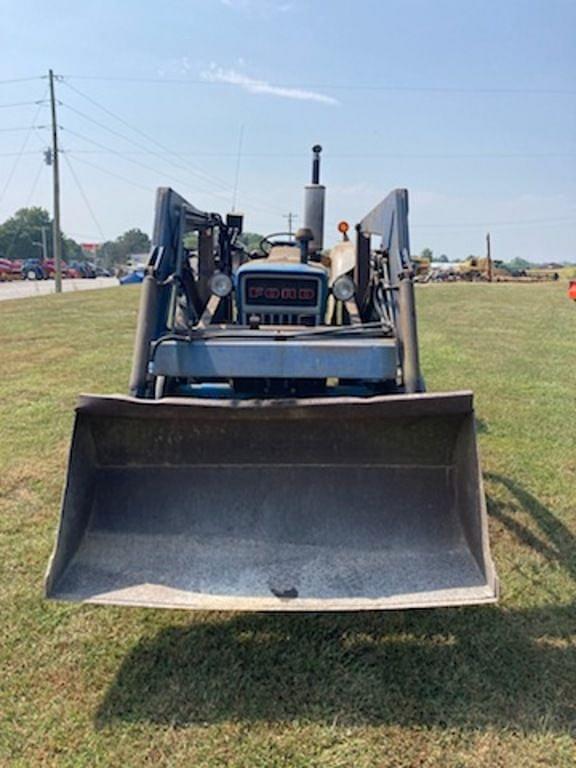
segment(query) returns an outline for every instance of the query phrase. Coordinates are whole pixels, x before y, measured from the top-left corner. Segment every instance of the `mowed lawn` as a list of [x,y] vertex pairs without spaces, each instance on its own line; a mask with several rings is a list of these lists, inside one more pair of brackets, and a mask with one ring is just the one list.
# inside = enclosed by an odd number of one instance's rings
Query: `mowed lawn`
[[502,596],[499,606],[354,615],[264,615],[174,612],[47,603],[42,596],[42,580],[54,538],[76,395],[79,391],[125,392],[139,288],[122,288],[0,303],[0,764],[4,766],[317,766],[464,767],[575,766],[576,756],[576,305],[568,300],[564,284],[420,286],[418,292],[423,365],[429,390],[474,388],[493,551],[501,580]]

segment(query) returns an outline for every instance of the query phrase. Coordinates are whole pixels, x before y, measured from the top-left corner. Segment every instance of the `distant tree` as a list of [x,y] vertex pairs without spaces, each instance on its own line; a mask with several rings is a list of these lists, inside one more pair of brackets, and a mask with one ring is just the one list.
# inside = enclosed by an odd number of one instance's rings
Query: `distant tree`
[[[51,221],[49,213],[45,209],[38,207],[19,209],[13,216],[0,225],[0,256],[12,259],[18,259],[41,258],[42,254],[41,242],[42,238],[42,227],[51,228]],[[51,231],[50,231],[47,244],[49,249],[49,257],[51,254]]]
[[[24,260],[34,258],[42,258],[43,254],[42,243],[42,229],[45,229],[46,249],[47,258],[53,258],[52,221],[48,212],[40,206],[20,209],[0,226],[0,257],[16,260]],[[62,235],[62,254],[65,261],[83,260],[85,256],[79,244],[73,239]]]
[[109,269],[120,263],[126,263],[120,259],[119,250],[114,241],[104,241],[98,250],[98,261],[105,267]]
[[528,261],[519,257],[516,257],[505,265],[508,269],[517,270],[523,270],[533,268],[531,267],[535,266]]
[[151,242],[147,234],[137,228],[133,228],[118,237],[115,241],[121,253],[125,254],[127,257],[132,254],[140,253],[144,253],[150,250]]
[[261,241],[263,237],[261,234],[252,232],[244,232],[238,238],[241,244],[249,251],[258,250]]
[[127,231],[113,241],[107,241],[102,244],[98,252],[98,260],[107,268],[111,268],[127,263],[131,255],[138,253],[145,253],[149,251],[151,246],[151,241],[147,234],[136,228]]
[[448,263],[449,261],[449,260],[446,254],[441,254],[438,259],[438,261],[444,263]]
[[433,261],[433,251],[429,248],[425,248],[420,252],[420,257],[429,261]]
[[81,246],[73,239],[64,236],[62,244],[62,253],[63,257],[67,262],[78,261],[88,261],[90,259],[84,252]]

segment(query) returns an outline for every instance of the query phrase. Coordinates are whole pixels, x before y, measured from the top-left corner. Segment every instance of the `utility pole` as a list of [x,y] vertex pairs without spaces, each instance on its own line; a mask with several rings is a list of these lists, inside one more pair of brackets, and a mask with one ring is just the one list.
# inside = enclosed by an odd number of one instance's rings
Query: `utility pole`
[[493,269],[491,255],[491,250],[490,233],[487,233],[486,238],[487,270],[487,274],[488,282],[493,282]]
[[49,80],[52,126],[52,152],[53,182],[53,252],[55,263],[55,289],[56,293],[62,293],[62,241],[60,225],[60,194],[59,171],[58,130],[56,111],[56,105],[54,85],[54,77],[53,70],[49,69]]
[[42,256],[40,262],[45,263],[48,258],[47,245],[47,237],[46,230],[51,228],[47,226],[40,226],[41,236],[41,242],[34,241],[33,244],[41,247]]
[[44,263],[47,260],[48,256],[47,239],[47,235],[46,230],[50,228],[46,226],[41,226],[42,246],[42,254]]
[[293,221],[297,219],[298,215],[291,212],[289,212],[282,217],[288,220],[288,231],[291,236],[293,233]]

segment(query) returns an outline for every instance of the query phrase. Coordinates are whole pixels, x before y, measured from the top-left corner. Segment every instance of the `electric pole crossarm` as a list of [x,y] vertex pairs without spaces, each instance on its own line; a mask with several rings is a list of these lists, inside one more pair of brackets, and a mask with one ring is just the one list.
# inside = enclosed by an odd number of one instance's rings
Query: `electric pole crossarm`
[[291,236],[293,233],[293,221],[298,218],[297,214],[295,214],[291,212],[288,213],[283,215],[283,219],[284,218],[288,220],[288,232]]

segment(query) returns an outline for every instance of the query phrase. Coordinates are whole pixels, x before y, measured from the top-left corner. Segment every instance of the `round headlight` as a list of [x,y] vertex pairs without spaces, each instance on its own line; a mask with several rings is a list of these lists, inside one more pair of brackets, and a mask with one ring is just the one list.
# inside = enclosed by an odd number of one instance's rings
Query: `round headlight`
[[355,285],[352,279],[346,275],[341,275],[334,283],[332,289],[333,294],[337,300],[347,302],[355,295]]
[[222,298],[230,294],[233,286],[231,278],[224,273],[217,272],[212,275],[209,283],[210,291],[215,295]]

